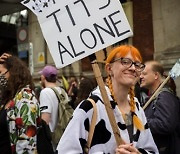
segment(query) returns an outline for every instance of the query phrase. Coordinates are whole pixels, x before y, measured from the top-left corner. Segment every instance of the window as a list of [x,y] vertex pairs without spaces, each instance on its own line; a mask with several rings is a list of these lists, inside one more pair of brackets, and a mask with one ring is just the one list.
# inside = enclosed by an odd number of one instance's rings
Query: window
[[[1,17],[0,18],[0,22],[3,22],[11,24],[20,24],[20,21],[22,23],[23,22],[27,22],[27,15],[28,11],[27,10],[23,10],[19,12],[17,12],[9,15],[5,15]],[[22,18],[23,16],[23,20]]]

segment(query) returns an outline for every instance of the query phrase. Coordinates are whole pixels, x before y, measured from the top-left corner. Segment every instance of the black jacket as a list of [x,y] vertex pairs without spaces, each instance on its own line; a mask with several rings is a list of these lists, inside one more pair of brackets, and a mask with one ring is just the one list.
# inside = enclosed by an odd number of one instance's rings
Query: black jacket
[[[155,142],[159,150],[160,154],[176,154],[175,149],[177,148],[176,144],[180,138],[177,138],[177,133],[176,131],[180,116],[179,115],[179,108],[180,110],[179,103],[179,99],[171,92],[166,88],[163,88],[161,92],[159,94],[156,99],[153,100],[149,106],[145,109],[145,113],[147,117],[148,123],[152,133]],[[179,148],[178,153],[180,153],[180,149]],[[177,146],[180,147],[180,145]]]

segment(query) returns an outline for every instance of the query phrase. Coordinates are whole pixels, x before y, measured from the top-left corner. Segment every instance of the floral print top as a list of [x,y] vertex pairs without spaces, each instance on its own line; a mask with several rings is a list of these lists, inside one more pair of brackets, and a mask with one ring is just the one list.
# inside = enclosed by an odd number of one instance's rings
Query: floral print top
[[38,100],[35,97],[35,95],[33,91],[27,86],[17,93],[14,99],[8,103],[7,112],[7,118],[9,129],[10,138],[12,153],[23,154],[27,154],[31,153],[32,154],[36,154],[37,152],[36,140],[38,123],[39,123],[40,119],[40,113]]

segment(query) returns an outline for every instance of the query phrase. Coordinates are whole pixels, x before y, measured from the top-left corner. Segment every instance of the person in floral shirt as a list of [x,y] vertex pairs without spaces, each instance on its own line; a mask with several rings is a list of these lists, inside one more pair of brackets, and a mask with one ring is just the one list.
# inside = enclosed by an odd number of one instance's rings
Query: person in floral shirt
[[34,91],[34,87],[32,77],[29,70],[25,63],[18,58],[7,54],[3,54],[0,58],[0,90],[1,92],[0,101],[0,151],[3,153],[12,153],[23,154],[30,153],[34,154],[37,153],[37,130],[40,119],[40,113],[38,100],[36,99]]

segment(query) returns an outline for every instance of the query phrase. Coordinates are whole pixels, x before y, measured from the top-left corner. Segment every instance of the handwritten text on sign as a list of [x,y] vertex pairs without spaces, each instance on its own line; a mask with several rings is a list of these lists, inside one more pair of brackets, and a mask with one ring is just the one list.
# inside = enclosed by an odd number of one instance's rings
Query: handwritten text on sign
[[132,32],[122,8],[119,0],[57,0],[59,1],[54,1],[54,5],[52,5],[47,9],[38,14],[37,14],[40,25],[44,36],[46,40],[53,58],[57,67],[60,68],[72,63],[108,46],[126,38],[132,36]]

